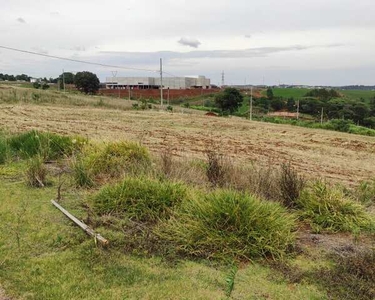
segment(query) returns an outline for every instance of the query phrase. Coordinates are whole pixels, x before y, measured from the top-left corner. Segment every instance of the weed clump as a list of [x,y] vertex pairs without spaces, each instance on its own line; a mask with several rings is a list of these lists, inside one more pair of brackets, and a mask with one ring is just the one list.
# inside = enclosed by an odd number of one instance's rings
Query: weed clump
[[8,142],[5,136],[2,135],[0,131],[0,164],[4,164],[8,160],[9,154],[9,147]]
[[323,269],[318,271],[315,276],[320,283],[327,288],[329,295],[332,299],[356,299],[371,300],[375,299],[375,250],[370,251],[357,251],[351,254],[344,256],[336,255],[333,259],[335,263],[334,267],[330,269]]
[[361,205],[347,199],[342,190],[336,187],[330,187],[324,182],[318,181],[308,189],[304,190],[297,202],[298,207],[302,210],[301,218],[310,220],[315,230],[319,231],[323,229],[334,232],[338,232],[342,231],[347,232],[358,232],[364,230],[374,230],[375,226],[374,222]]
[[109,143],[102,148],[98,148],[88,155],[86,162],[86,165],[90,167],[93,176],[116,177],[121,175],[126,171],[135,171],[150,164],[150,156],[148,150],[144,147],[136,143],[130,142],[118,142],[116,143]]
[[279,185],[281,198],[284,205],[290,208],[296,206],[296,202],[305,186],[305,180],[301,177],[299,175],[289,164],[282,164],[281,169],[279,180]]
[[73,158],[71,164],[73,176],[73,180],[76,187],[80,187],[89,188],[95,185],[89,170],[88,169],[85,165],[82,155],[78,156]]
[[167,218],[175,207],[180,205],[182,201],[187,198],[187,190],[184,185],[177,183],[173,183],[166,181],[161,181],[145,178],[126,178],[122,183],[114,185],[109,185],[101,189],[97,194],[92,197],[92,204],[94,211],[100,215],[113,214],[121,216],[139,222],[154,222],[161,218]]
[[243,260],[248,260],[258,257],[268,257],[279,258],[285,255],[294,242],[294,230],[295,222],[294,217],[290,214],[279,203],[264,202],[250,195],[228,190],[219,190],[205,195],[200,195],[189,201],[185,201],[176,214],[162,225],[157,231],[160,236],[174,245],[179,253],[202,258],[237,258]]
[[44,133],[33,130],[28,132],[19,134],[12,136],[9,140],[9,145],[12,152],[22,158],[30,158],[36,155],[41,155],[44,160],[55,159],[65,156],[69,156],[73,153],[75,149],[80,148],[82,143],[81,139],[74,139],[70,137],[57,135],[52,133]]
[[375,180],[371,180],[373,181],[365,181],[361,182],[359,186],[356,189],[354,193],[359,202],[360,202],[364,205],[369,206],[375,204]]
[[32,187],[39,187],[37,188],[43,187],[46,185],[46,181],[47,171],[46,167],[44,166],[43,159],[41,156],[36,156],[32,158],[27,162],[27,166],[25,174],[26,176],[27,184]]

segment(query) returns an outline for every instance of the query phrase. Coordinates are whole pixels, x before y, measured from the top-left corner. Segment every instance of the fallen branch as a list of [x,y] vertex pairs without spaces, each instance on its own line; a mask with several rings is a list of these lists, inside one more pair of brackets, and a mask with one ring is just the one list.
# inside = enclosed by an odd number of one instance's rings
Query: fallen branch
[[94,237],[95,239],[95,241],[99,241],[101,244],[105,246],[109,244],[109,241],[101,236],[100,234],[95,233],[93,229],[92,229],[88,226],[79,220],[74,216],[71,214],[56,202],[57,201],[51,200],[51,203],[57,208],[66,216],[71,220],[89,235]]

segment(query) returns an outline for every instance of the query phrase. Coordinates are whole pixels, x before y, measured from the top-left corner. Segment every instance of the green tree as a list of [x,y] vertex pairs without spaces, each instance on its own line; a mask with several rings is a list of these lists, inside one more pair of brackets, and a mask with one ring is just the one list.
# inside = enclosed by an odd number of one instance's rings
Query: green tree
[[75,75],[73,73],[69,72],[65,72],[59,76],[59,80],[62,82],[64,77],[64,80],[66,84],[73,84],[75,83],[74,78],[75,80]]
[[74,82],[77,89],[86,94],[94,94],[99,90],[100,86],[100,82],[96,74],[86,71],[82,72],[78,72],[75,76],[75,78]]
[[370,111],[371,116],[374,116],[375,118],[375,97],[371,99],[369,103]]
[[219,107],[222,112],[227,112],[232,113],[236,111],[241,105],[243,101],[243,97],[241,93],[237,89],[233,88],[226,88],[222,93],[218,94],[215,98],[215,103],[217,107]]
[[295,101],[293,97],[292,98],[288,98],[286,106],[288,111],[290,112],[294,112],[295,110]]
[[41,84],[38,82],[34,82],[33,85],[34,88],[37,89],[41,88]]
[[274,111],[279,111],[283,109],[285,104],[284,101],[280,98],[276,98],[272,99],[270,103],[271,107]]
[[270,101],[271,100],[275,97],[274,96],[272,88],[268,88],[267,91],[267,97]]

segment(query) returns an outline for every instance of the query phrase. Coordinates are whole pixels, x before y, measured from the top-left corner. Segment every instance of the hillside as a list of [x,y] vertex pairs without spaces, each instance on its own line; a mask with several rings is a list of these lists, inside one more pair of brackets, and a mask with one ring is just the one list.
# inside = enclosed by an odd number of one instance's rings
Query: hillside
[[[198,111],[176,107],[171,111],[160,110],[156,104],[147,110],[134,109],[137,101],[24,89],[7,89],[0,90],[0,230],[0,298],[23,299],[270,299],[372,299],[375,279],[370,267],[375,261],[374,244],[375,220],[374,215],[375,199],[375,165],[375,138],[323,130],[251,121],[235,117],[208,117]],[[105,247],[88,236],[51,205],[51,199],[58,199],[62,206],[110,241]]]
[[[77,134],[96,140],[115,140],[126,139],[141,141],[153,151],[159,152],[169,144],[180,157],[188,156],[203,157],[206,150],[213,144],[218,145],[220,151],[240,163],[257,161],[264,165],[271,164],[278,165],[289,160],[300,171],[309,176],[329,178],[335,181],[354,184],[360,180],[375,177],[375,167],[372,162],[375,158],[374,146],[375,142],[374,138],[316,129],[301,128],[287,125],[253,122],[235,117],[229,118],[219,118],[203,116],[201,112],[184,109],[179,113],[160,112],[156,110],[141,111],[131,110],[131,104],[126,100],[105,98],[101,107],[96,105],[98,98],[71,95],[72,100],[64,98],[56,100],[54,104],[43,102],[38,105],[21,102],[0,105],[0,126],[13,132],[37,129],[65,134]],[[92,101],[95,106],[80,106]],[[52,94],[46,92],[49,100]]]

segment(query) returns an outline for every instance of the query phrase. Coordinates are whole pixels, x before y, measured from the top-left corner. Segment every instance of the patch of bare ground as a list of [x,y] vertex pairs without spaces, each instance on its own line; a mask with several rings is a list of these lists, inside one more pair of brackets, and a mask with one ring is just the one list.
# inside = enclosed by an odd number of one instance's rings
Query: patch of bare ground
[[0,285],[0,300],[10,300],[12,299],[6,296],[4,291],[1,287]]
[[365,251],[374,247],[375,247],[375,243],[374,239],[367,235],[362,235],[357,237],[352,235],[353,234],[346,233],[326,234],[328,233],[319,234],[313,233],[308,230],[303,230],[298,233],[297,244],[300,249],[313,249],[320,250],[326,253],[332,253],[340,255],[345,255],[357,252]]
[[125,139],[140,141],[154,152],[162,152],[168,144],[178,156],[203,158],[207,149],[214,143],[218,145],[219,151],[234,159],[236,162],[245,164],[256,162],[265,166],[269,165],[277,166],[289,160],[295,168],[309,178],[316,178],[321,177],[348,185],[355,185],[361,180],[375,177],[375,138],[330,131],[297,127],[287,125],[253,122],[238,118],[211,118],[203,115],[161,112],[155,111],[127,111],[105,108],[81,107],[50,105],[26,105],[16,104],[14,105],[0,105],[0,126],[8,129],[13,132],[35,129],[63,134],[76,134],[95,140],[111,141]]

